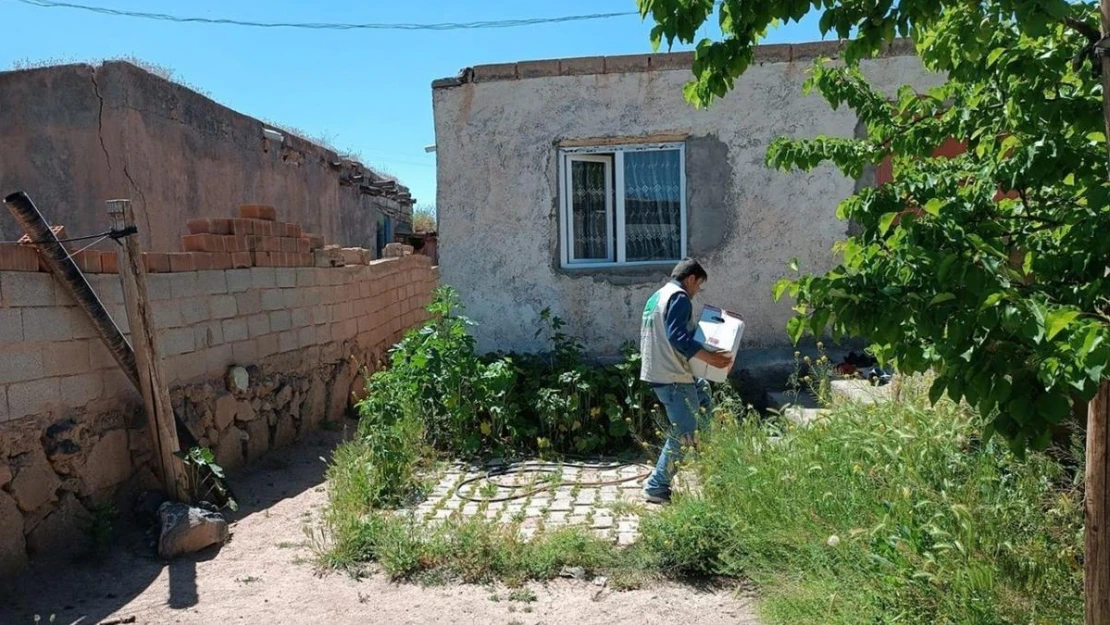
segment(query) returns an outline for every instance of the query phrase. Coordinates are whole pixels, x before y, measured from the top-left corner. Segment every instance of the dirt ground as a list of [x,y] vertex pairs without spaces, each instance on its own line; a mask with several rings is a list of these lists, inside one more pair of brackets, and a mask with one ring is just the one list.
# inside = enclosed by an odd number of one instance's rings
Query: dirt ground
[[462,585],[431,587],[392,583],[380,574],[357,580],[344,574],[320,571],[314,567],[305,528],[315,526],[326,501],[323,463],[341,435],[324,432],[287,450],[273,452],[256,467],[230,479],[243,507],[232,519],[232,540],[220,549],[166,563],[156,557],[140,532],[123,533],[111,553],[95,563],[37,561],[27,573],[0,589],[0,623],[8,625],[32,624],[34,615],[56,614],[56,623],[88,625],[117,623],[207,625],[239,623],[414,623],[576,624],[648,623],[670,624],[684,622],[758,625],[751,596],[731,587],[697,588],[666,583],[635,591],[615,592],[584,581],[563,580],[529,587],[537,599],[531,602],[510,601],[507,589]]

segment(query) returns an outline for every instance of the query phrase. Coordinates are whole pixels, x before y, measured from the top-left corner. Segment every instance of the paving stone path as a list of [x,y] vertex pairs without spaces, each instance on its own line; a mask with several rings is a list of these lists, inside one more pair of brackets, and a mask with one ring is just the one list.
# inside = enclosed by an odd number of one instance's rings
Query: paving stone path
[[444,468],[427,499],[415,508],[416,517],[432,524],[450,518],[462,519],[480,517],[516,527],[521,537],[527,540],[539,532],[567,526],[587,527],[598,536],[625,545],[632,544],[638,536],[640,515],[647,509],[641,494],[644,479],[651,469],[648,464],[611,462],[555,463],[531,461],[508,464],[494,461],[482,466],[456,463]]

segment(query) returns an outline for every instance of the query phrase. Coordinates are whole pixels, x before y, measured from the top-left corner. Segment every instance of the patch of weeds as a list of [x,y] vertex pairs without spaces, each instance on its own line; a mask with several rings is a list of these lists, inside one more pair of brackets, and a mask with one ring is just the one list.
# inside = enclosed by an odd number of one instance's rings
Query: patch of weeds
[[496,497],[500,489],[497,484],[489,481],[486,481],[480,488],[478,492],[481,497],[485,499],[492,499]]
[[90,548],[90,556],[98,558],[107,554],[111,547],[118,512],[116,508],[108,503],[90,508],[87,517],[82,520],[82,529],[88,540]]
[[251,575],[243,578],[236,578],[236,581],[245,585],[255,583],[262,581],[260,577],[255,576]]
[[494,593],[490,595],[489,594],[488,600],[496,603],[501,601],[500,597],[498,594]]
[[283,541],[276,544],[279,549],[293,549],[303,547],[305,543],[300,543],[288,541]]
[[608,506],[609,509],[614,517],[629,516],[641,516],[647,511],[643,504],[626,501],[617,501]]

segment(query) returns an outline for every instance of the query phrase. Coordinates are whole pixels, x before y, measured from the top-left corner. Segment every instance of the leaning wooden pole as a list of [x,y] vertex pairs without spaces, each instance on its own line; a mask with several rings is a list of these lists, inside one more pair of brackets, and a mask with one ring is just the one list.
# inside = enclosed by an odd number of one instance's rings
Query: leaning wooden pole
[[99,299],[84,275],[69,256],[68,251],[59,241],[42,215],[26,193],[17,192],[7,196],[4,201],[12,215],[38,249],[46,265],[85,313],[123,371],[135,385],[139,387],[139,377],[133,350]]
[[[181,501],[189,501],[189,487],[183,463],[174,455],[180,448],[168,389],[163,371],[160,347],[154,337],[152,315],[147,295],[145,269],[139,243],[136,236],[121,238],[122,250],[118,265],[131,332],[139,380],[139,386],[148,418],[148,424],[165,492]],[[112,200],[106,203],[113,230],[122,231],[134,229],[134,218],[129,200]]]

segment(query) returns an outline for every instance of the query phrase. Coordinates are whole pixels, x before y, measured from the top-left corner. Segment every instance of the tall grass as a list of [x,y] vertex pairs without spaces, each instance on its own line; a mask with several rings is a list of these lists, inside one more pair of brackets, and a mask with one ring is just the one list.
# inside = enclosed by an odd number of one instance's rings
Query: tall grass
[[1060,463],[1046,455],[1032,454],[1020,461],[1007,451],[1003,440],[981,441],[981,419],[947,400],[928,408],[920,389],[907,387],[905,403],[839,406],[829,420],[807,429],[787,429],[750,420],[739,422],[719,413],[713,430],[705,434],[694,466],[702,486],[701,495],[685,498],[643,523],[645,548],[660,554],[662,563],[676,570],[705,571],[748,576],[762,587],[764,617],[770,623],[803,624],[919,623],[972,625],[1078,623],[1082,614],[1082,489]]

